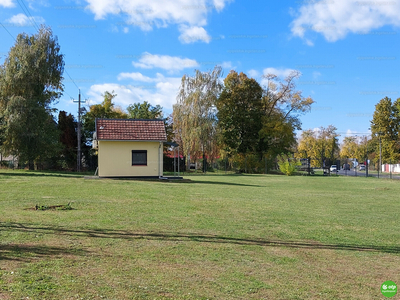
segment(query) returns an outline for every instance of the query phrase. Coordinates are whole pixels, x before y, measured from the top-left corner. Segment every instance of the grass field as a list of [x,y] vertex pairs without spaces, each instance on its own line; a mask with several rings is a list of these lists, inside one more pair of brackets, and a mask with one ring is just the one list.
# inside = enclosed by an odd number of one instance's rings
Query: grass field
[[[304,176],[290,177],[275,175],[197,175],[185,177],[192,182],[169,182],[122,180],[88,180],[72,174],[63,174],[0,170],[0,299],[261,299],[385,299],[380,292],[380,285],[388,279],[400,285],[400,182],[371,178]],[[64,205],[70,203],[74,210],[28,210],[36,206]],[[392,299],[400,299],[398,294]]]

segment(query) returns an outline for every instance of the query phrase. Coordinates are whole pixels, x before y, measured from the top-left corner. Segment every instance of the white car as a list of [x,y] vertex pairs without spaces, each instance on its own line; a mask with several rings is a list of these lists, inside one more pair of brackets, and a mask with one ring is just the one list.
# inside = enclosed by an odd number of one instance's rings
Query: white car
[[330,172],[337,172],[337,166],[335,165],[331,165],[330,170]]
[[364,165],[360,165],[359,168],[360,171],[365,171],[366,170],[366,166]]

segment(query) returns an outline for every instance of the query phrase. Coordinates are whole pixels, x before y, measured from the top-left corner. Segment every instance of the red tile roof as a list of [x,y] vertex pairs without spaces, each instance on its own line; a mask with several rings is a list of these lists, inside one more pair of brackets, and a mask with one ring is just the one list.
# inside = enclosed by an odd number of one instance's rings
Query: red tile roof
[[150,120],[128,119],[96,119],[96,131],[98,140],[114,140],[153,141],[167,141],[166,133],[164,124],[164,120]]

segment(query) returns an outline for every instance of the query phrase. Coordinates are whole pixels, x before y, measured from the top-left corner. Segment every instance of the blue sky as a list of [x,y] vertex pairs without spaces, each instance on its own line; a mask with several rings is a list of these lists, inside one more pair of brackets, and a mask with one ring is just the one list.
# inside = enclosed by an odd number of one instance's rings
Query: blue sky
[[19,32],[36,33],[33,23],[49,25],[58,38],[61,50],[65,57],[65,68],[74,82],[64,73],[65,92],[56,107],[76,115],[77,107],[70,97],[78,98],[78,86],[90,105],[102,101],[101,93],[114,90],[118,95],[114,102],[123,108],[133,103],[146,101],[163,106],[166,114],[172,112],[181,78],[183,74],[193,75],[195,69],[210,70],[217,64],[223,67],[225,77],[231,69],[245,73],[263,83],[262,74],[271,73],[284,77],[291,70],[298,70],[303,74],[297,81],[297,88],[315,101],[311,112],[301,117],[303,129],[312,129],[322,126],[335,125],[340,133],[364,134],[368,131],[376,103],[385,96],[395,99],[400,97],[399,53],[400,43],[400,0],[372,1],[318,0],[276,1],[182,0],[131,0],[54,0],[0,0],[0,64],[4,59]]

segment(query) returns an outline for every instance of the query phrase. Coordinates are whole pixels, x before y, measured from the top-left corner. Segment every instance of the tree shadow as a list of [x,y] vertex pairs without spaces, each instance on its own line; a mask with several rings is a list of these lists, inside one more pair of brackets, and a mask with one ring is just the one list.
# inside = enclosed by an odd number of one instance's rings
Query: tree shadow
[[[254,245],[266,247],[278,247],[312,249],[325,249],[336,250],[378,252],[396,254],[400,253],[400,246],[371,245],[367,245],[347,244],[343,243],[335,244],[322,243],[314,241],[287,241],[266,239],[250,238],[239,238],[216,235],[205,235],[178,233],[138,233],[127,231],[121,231],[106,229],[68,229],[60,227],[40,227],[32,225],[25,226],[18,223],[0,223],[0,229],[7,230],[27,232],[40,232],[48,234],[61,234],[70,236],[109,239],[121,239],[132,240],[143,239],[152,240],[173,241],[230,244],[243,245]],[[61,250],[54,249],[54,251],[64,251],[68,252],[68,250],[61,248]]]
[[33,173],[27,171],[25,172],[0,172],[0,176],[17,177],[49,177],[68,178],[82,178],[85,176],[83,175],[64,174],[60,173]]
[[32,258],[45,257],[49,256],[70,255],[87,255],[88,251],[80,249],[76,249],[60,247],[54,247],[34,245],[12,244],[7,244],[5,245],[0,245],[0,261],[5,260],[26,261]]
[[202,184],[222,185],[238,186],[247,187],[262,187],[264,186],[256,185],[244,184],[238,183],[224,182],[214,181],[202,180],[200,181],[192,180],[189,182],[185,181],[179,182],[179,180],[177,180],[173,182],[175,182],[183,184],[187,183]]
[[207,174],[201,173],[193,173],[181,172],[181,175],[187,177],[211,177],[242,177],[246,176],[257,177],[264,177],[267,175],[276,175],[274,174],[262,174],[242,173],[226,173],[228,174],[220,173],[205,173]]

